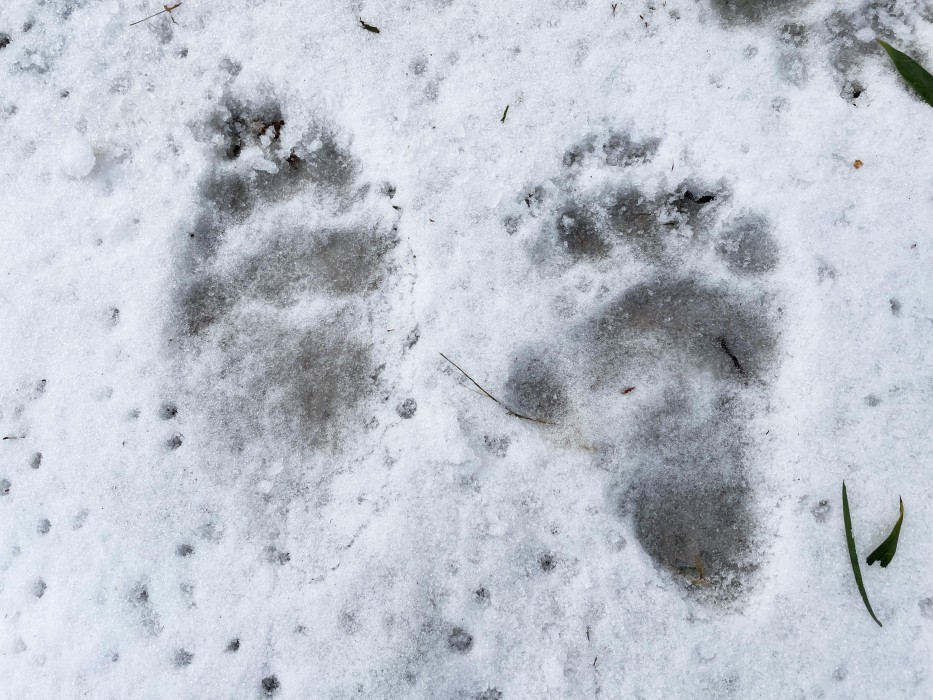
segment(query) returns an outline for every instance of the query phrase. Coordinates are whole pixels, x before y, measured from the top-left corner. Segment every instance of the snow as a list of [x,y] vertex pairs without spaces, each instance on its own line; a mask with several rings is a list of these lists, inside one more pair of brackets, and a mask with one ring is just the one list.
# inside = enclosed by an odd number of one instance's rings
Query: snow
[[[932,540],[924,535],[933,517],[931,238],[933,112],[907,89],[873,39],[880,37],[932,64],[933,12],[927,3],[731,0],[471,2],[187,2],[131,28],[159,8],[136,2],[25,0],[0,6],[0,213],[0,573],[0,692],[11,698],[705,698],[930,697],[933,693]],[[850,568],[840,510],[845,478],[861,561],[889,534],[902,496],[906,513],[897,554],[889,568],[861,567],[880,629],[861,604]]]
[[62,154],[62,172],[66,175],[76,179],[85,177],[90,174],[94,167],[96,160],[92,146],[79,134],[75,133],[67,138],[63,145]]

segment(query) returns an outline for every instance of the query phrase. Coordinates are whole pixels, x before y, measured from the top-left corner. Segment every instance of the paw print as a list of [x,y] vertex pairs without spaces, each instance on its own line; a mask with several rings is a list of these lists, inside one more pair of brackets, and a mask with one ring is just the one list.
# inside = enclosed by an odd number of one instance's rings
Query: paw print
[[[766,411],[769,386],[777,368],[778,310],[768,277],[780,263],[780,249],[769,220],[759,212],[739,206],[726,181],[707,182],[695,177],[670,182],[668,169],[654,166],[660,140],[611,132],[586,138],[565,153],[561,176],[520,196],[527,213],[518,228],[528,238],[528,251],[556,277],[580,277],[595,293],[584,317],[571,319],[563,336],[518,351],[506,383],[506,402],[517,410],[555,422],[581,422],[590,435],[600,460],[613,472],[619,515],[629,521],[644,552],[697,594],[731,601],[752,583],[752,573],[761,565],[761,533],[754,511],[756,475],[767,466],[754,423]],[[658,182],[652,190],[636,183],[635,167],[639,182]]]
[[[173,323],[170,334],[186,389],[224,447],[237,454],[252,445],[261,456],[273,445],[286,447],[286,452],[338,450],[349,429],[363,427],[365,406],[383,391],[380,354],[385,296],[393,278],[397,212],[390,205],[392,189],[380,189],[360,180],[360,165],[336,130],[322,120],[296,126],[279,102],[228,97],[205,129],[214,157],[200,185],[200,205],[189,226],[180,232]],[[312,218],[294,205],[301,199],[316,203]]]

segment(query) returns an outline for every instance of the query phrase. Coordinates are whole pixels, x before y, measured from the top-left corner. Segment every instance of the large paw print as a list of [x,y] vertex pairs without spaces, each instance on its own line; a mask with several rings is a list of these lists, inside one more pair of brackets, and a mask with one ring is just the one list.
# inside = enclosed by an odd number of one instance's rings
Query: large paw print
[[[359,182],[359,165],[335,131],[325,123],[307,123],[295,129],[278,103],[228,99],[211,123],[214,163],[201,185],[201,205],[180,246],[172,339],[186,384],[199,413],[207,417],[222,444],[236,454],[252,450],[259,459],[285,445],[292,453],[338,449],[348,431],[364,429],[366,402],[382,392],[379,342],[373,326],[384,312],[385,295],[393,270],[391,258],[397,239],[389,188],[374,188]],[[308,201],[315,205],[309,217]]]
[[776,368],[778,312],[766,278],[779,262],[779,248],[766,217],[735,206],[728,185],[691,179],[670,186],[663,175],[657,191],[645,191],[628,173],[636,165],[645,180],[659,141],[612,133],[587,139],[566,152],[562,177],[523,196],[532,254],[560,276],[585,270],[595,286],[605,290],[584,320],[572,322],[565,335],[550,346],[527,348],[516,355],[506,387],[510,408],[553,422],[581,420],[616,477],[619,513],[629,520],[644,552],[692,589],[722,600],[736,598],[761,562],[760,530],[754,514],[756,474],[765,467],[752,424],[766,408],[769,382]]

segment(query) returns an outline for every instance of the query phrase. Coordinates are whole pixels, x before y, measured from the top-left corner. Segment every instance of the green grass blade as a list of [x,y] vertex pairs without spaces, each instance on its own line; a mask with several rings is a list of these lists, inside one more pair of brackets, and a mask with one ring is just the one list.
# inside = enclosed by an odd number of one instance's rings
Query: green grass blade
[[871,607],[864,585],[861,574],[856,547],[852,531],[851,519],[845,483],[843,480],[842,493],[843,509],[846,538],[851,565],[860,595],[868,611],[872,618],[880,627],[882,624],[875,615]]
[[881,568],[885,568],[892,560],[896,552],[899,535],[904,516],[904,508],[902,499],[900,499],[900,515],[896,523],[888,537],[870,554],[866,560],[867,565],[871,565],[876,561],[880,561]]
[[933,76],[911,57],[894,48],[889,44],[879,39],[879,43],[886,51],[900,74],[904,79],[917,93],[924,101],[933,107]]

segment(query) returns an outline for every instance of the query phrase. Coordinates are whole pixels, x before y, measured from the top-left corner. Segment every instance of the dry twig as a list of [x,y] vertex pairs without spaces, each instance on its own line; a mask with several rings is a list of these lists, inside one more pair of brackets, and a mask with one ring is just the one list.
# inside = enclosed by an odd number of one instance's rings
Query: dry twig
[[173,23],[178,24],[171,13],[174,10],[181,6],[182,2],[178,2],[173,5],[163,5],[163,9],[149,16],[130,24],[129,27],[146,21],[154,17],[164,13],[168,13]]

